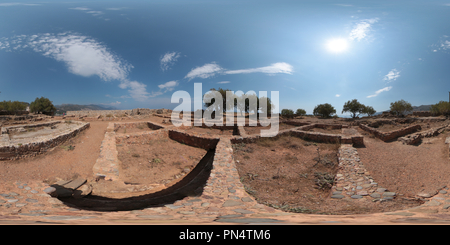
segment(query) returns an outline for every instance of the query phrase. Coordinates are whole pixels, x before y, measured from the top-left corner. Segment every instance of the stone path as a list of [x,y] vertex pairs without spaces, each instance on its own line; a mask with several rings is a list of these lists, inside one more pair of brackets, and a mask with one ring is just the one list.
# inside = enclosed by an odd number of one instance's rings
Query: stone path
[[[33,224],[46,223],[112,224],[211,224],[215,223],[220,224],[315,224],[359,224],[446,223],[445,217],[449,217],[450,197],[448,188],[444,188],[435,196],[428,198],[425,204],[415,208],[393,212],[377,214],[351,215],[319,215],[288,213],[257,203],[252,197],[248,195],[240,181],[232,155],[233,153],[229,137],[222,137],[218,144],[212,170],[201,195],[197,196],[190,196],[170,204],[138,210],[113,212],[103,212],[83,210],[68,206],[44,192],[48,185],[37,181],[26,183],[19,182],[11,183],[5,183],[0,191],[0,224],[29,223]],[[387,200],[395,197],[395,193],[392,193],[381,187],[371,177],[358,157],[357,150],[350,145],[343,144],[339,152],[339,163],[341,168],[337,176],[337,183],[333,188],[333,198],[343,199],[348,198],[352,199],[369,198],[373,200]]]
[[351,145],[347,144],[343,144],[339,150],[339,170],[336,176],[336,183],[332,189],[332,194],[331,198],[341,199],[344,198],[350,198],[355,199],[368,198],[374,201],[381,201],[393,199],[395,198],[396,194],[395,192],[390,192],[385,188],[379,187],[377,183],[373,179],[365,168],[359,157],[356,149]]

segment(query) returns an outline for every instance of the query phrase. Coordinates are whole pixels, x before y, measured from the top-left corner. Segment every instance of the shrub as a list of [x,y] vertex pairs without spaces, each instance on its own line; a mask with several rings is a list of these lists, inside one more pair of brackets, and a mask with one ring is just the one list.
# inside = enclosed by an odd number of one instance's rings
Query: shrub
[[306,115],[306,111],[303,109],[297,109],[296,114],[298,116],[302,116]]
[[42,98],[36,98],[35,101],[31,102],[30,107],[30,112],[42,113],[43,114],[52,115],[56,112],[56,108],[55,107],[49,99],[44,97],[40,97]]
[[407,112],[409,112],[413,110],[413,109],[410,103],[405,101],[403,99],[398,101],[390,103],[390,111],[396,115],[398,116],[402,116]]
[[430,112],[436,115],[449,115],[450,113],[450,103],[446,101],[440,101],[440,102],[434,105],[431,105]]
[[282,109],[281,114],[283,117],[287,117],[291,118],[295,115],[294,114],[293,110],[289,109]]
[[320,116],[324,118],[329,118],[331,115],[336,113],[336,111],[334,107],[330,104],[326,103],[324,104],[320,104],[315,107],[313,111],[313,114],[317,116]]
[[374,108],[370,106],[365,106],[365,107],[362,113],[367,114],[368,116],[372,116],[376,113],[376,109],[375,111]]

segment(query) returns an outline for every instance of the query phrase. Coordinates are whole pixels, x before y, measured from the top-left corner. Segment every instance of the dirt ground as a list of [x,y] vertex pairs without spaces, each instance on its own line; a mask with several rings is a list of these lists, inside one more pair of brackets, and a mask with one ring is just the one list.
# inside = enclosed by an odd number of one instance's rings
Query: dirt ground
[[194,133],[205,134],[213,136],[213,135],[224,136],[226,135],[229,136],[233,135],[233,129],[220,129],[214,128],[192,127],[188,127],[186,130],[186,132],[190,133]]
[[[273,126],[271,125],[267,126],[244,126],[244,129],[248,135],[255,135],[255,134],[259,135],[262,129],[263,130],[267,130],[271,128]],[[296,126],[283,123],[279,123],[279,131],[283,130],[298,127]]]
[[296,137],[284,136],[275,140],[269,139],[249,144],[239,144],[234,146],[234,156],[237,161],[236,165],[247,192],[255,197],[258,202],[284,211],[321,214],[356,214],[384,212],[404,209],[420,205],[420,203],[401,199],[382,203],[360,200],[339,200],[330,198],[331,194],[331,189],[337,169],[338,162],[337,153],[340,144],[329,144],[308,142]]
[[[387,202],[366,202],[355,200],[348,201],[331,199],[329,187],[330,179],[336,172],[337,156],[337,145],[308,142],[298,138],[282,137],[276,140],[266,138],[256,143],[234,145],[234,155],[241,180],[249,193],[256,197],[260,203],[292,212],[298,212],[328,214],[348,214],[371,213],[401,210],[419,205],[419,203],[400,198]],[[444,144],[445,138],[450,136],[450,132],[447,131],[437,137],[425,138],[421,144],[415,146],[403,145],[397,141],[386,143],[359,129],[359,133],[364,135],[364,147],[357,148],[361,160],[374,179],[382,186],[405,197],[412,197],[421,192],[433,193],[447,184],[450,173],[450,163],[448,157],[448,145]],[[59,179],[70,179],[77,176],[89,179],[92,177],[92,169],[100,153],[100,147],[109,121],[88,120],[90,127],[72,139],[44,154],[34,157],[11,161],[0,161],[0,184],[32,180],[53,183]],[[153,144],[152,152],[148,151],[148,146],[135,145],[118,146],[119,153],[132,155],[123,164],[123,173],[128,174],[130,183],[139,183],[148,181],[141,172],[150,171],[156,178],[151,181],[170,181],[193,167],[205,153],[184,145],[167,141]],[[350,124],[348,119],[329,119],[305,118],[300,121],[314,123],[335,123]],[[150,121],[161,123],[167,119],[153,116],[149,118],[118,120],[113,122]],[[422,130],[448,123],[446,122],[422,123]],[[198,129],[222,135],[214,129]],[[412,124],[398,124],[398,126],[405,127]],[[321,161],[318,161],[318,147]]]
[[145,144],[139,143],[128,143],[124,142],[117,144],[118,156],[120,162],[119,167],[120,177],[125,183],[136,184],[169,184],[173,181],[182,177],[191,171],[202,158],[206,154],[206,150],[186,145],[167,138],[151,141]]

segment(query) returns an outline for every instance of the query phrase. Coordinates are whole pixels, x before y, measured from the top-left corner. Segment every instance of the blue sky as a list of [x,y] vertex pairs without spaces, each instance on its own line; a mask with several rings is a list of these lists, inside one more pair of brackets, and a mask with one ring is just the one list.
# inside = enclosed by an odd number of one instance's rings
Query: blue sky
[[341,115],[343,103],[354,98],[378,111],[388,110],[391,102],[403,99],[414,105],[434,104],[449,97],[450,85],[450,1],[346,1],[230,0],[98,1],[51,1],[0,2],[0,100],[15,100],[31,102],[37,97],[45,96],[57,105],[65,103],[111,105],[121,109],[144,108],[175,108],[178,104],[170,102],[172,94],[179,90],[188,91],[193,98],[194,83],[202,83],[203,94],[211,88],[219,88],[244,91],[279,91],[279,109],[305,109],[309,115],[317,104],[331,103]]

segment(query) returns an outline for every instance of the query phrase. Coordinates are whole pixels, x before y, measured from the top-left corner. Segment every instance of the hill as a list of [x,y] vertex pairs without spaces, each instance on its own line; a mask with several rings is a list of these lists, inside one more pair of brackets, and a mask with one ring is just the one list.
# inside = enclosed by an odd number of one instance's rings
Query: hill
[[[419,111],[430,111],[431,105],[421,105],[419,106],[412,106],[413,110],[414,111],[408,112],[407,111],[406,115],[408,114],[412,114],[412,112]],[[388,112],[391,110],[385,110],[387,111],[378,112],[373,115],[379,115],[383,113],[384,112]]]
[[55,106],[57,110],[56,113],[59,114],[65,113],[65,112],[69,111],[73,111],[92,110],[116,110],[117,108],[110,106],[106,106],[95,104],[84,105],[72,104],[60,104],[62,105],[57,105]]

